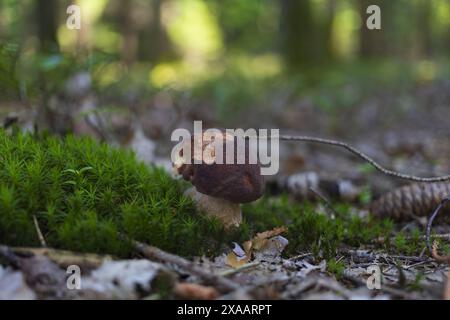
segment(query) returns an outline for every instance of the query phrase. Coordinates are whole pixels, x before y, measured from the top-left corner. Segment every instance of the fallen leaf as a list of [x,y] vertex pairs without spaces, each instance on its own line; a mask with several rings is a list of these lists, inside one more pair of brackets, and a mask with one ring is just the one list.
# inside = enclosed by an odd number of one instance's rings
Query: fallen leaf
[[253,245],[252,240],[249,240],[243,243],[243,248],[245,252],[246,252],[248,256],[249,254],[250,256]]
[[289,242],[286,238],[278,235],[266,240],[264,246],[262,247],[254,253],[257,260],[262,260],[267,261],[274,262],[281,258],[281,254]]
[[245,257],[238,257],[232,250],[227,256],[226,260],[226,264],[234,268],[237,268],[243,265],[244,265],[250,261],[250,256],[248,255],[243,256]]
[[282,226],[282,227],[275,228],[271,230],[259,233],[251,240],[253,245],[252,246],[254,250],[259,250],[265,246],[267,242],[268,239],[281,234],[287,231],[286,227]]
[[259,233],[257,233],[255,237],[243,243],[242,247],[234,241],[234,249],[226,256],[226,264],[234,268],[237,268],[247,263],[251,260],[253,252],[260,252],[259,257],[278,257],[288,243],[288,240],[282,237],[279,237],[280,234],[287,231],[286,227],[283,226]]
[[246,257],[246,252],[235,242],[232,243],[235,245],[235,246],[233,250],[232,250],[235,255],[237,256],[238,260],[240,260]]

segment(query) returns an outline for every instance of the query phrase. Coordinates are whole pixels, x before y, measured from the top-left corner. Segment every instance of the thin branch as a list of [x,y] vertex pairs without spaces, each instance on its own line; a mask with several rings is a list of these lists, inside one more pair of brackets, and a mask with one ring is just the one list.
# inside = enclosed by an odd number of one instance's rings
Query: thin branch
[[83,270],[87,269],[91,269],[98,268],[104,261],[108,261],[113,259],[113,257],[109,255],[101,255],[90,253],[81,253],[51,248],[12,247],[11,251],[20,256],[44,256],[48,258],[55,263],[64,268],[70,265],[76,265],[80,266]]
[[246,270],[251,269],[259,265],[261,263],[258,261],[254,262],[247,263],[237,268],[224,271],[225,272],[220,273],[220,275],[224,277],[228,277],[236,274]]
[[323,201],[325,205],[335,216],[339,216],[340,215],[338,211],[334,208],[330,201],[318,191],[316,190],[312,187],[309,187],[310,191],[314,193],[314,194],[319,200]]
[[450,201],[450,197],[449,195],[446,199],[442,200],[429,219],[427,224],[426,231],[426,242],[428,249],[432,254],[433,250],[433,249],[430,242],[431,231],[432,225],[434,220],[441,210],[446,203]]
[[181,257],[171,254],[160,249],[152,246],[147,245],[143,243],[132,240],[130,240],[134,246],[136,250],[142,254],[145,257],[152,260],[158,260],[166,263],[175,265],[181,269],[187,272],[200,278],[207,283],[213,285],[217,286],[221,290],[227,292],[237,290],[240,286],[236,283],[228,279],[221,276],[205,270],[194,263]]
[[335,146],[343,148],[347,150],[371,165],[380,172],[386,175],[401,179],[419,182],[439,182],[446,181],[450,180],[450,175],[431,177],[420,177],[412,175],[405,174],[390,170],[383,167],[370,157],[361,151],[354,147],[346,143],[339,141],[307,136],[306,136],[279,135],[280,140],[289,141],[299,141],[322,144]]
[[[391,241],[395,241],[395,237],[382,237],[382,236],[377,238],[372,241],[374,243],[383,243],[388,239]],[[433,235],[433,238],[436,239],[450,240],[450,233],[445,233],[447,234],[439,234]],[[413,236],[405,236],[405,240],[409,241],[410,240],[417,238]],[[427,236],[426,235],[423,235],[419,236],[420,241],[421,240],[426,240],[427,238]]]
[[96,119],[96,123],[91,119],[89,115],[85,116],[84,118],[86,122],[87,125],[98,134],[100,139],[104,141],[109,141],[109,138],[106,130],[101,122],[100,118],[97,114],[93,114]]
[[[400,297],[407,300],[415,300],[419,298],[419,296],[418,295],[414,293],[410,293],[402,290],[397,289],[386,284],[383,284],[379,290],[394,296]],[[366,282],[356,277],[350,275],[344,272],[343,277],[344,278],[356,284],[365,287],[367,286]]]
[[42,247],[47,247],[47,245],[44,237],[39,226],[37,219],[35,215],[33,215],[33,219],[37,234]]

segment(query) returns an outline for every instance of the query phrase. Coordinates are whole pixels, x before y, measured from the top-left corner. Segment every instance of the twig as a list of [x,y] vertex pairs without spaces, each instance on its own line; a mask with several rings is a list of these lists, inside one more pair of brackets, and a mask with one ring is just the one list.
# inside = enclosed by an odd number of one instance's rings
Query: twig
[[[389,286],[385,284],[383,284],[379,290],[392,295],[396,296],[401,297],[404,299],[409,300],[418,299],[418,297],[416,294],[412,294]],[[346,279],[354,283],[355,284],[366,287],[367,286],[366,282],[360,279],[350,275],[344,273],[343,276]]]
[[280,135],[279,138],[280,140],[289,141],[299,141],[322,144],[330,145],[340,147],[345,149],[352,153],[358,157],[371,165],[380,172],[386,175],[402,179],[419,182],[439,182],[446,181],[450,180],[450,175],[423,178],[412,175],[405,174],[390,170],[383,167],[370,157],[361,151],[354,147],[346,143],[339,141],[307,136],[302,136]]
[[44,237],[39,226],[37,219],[35,215],[33,215],[33,219],[37,234],[42,247],[47,247],[47,245]]
[[51,248],[39,248],[17,247],[11,247],[10,250],[19,256],[27,256],[40,255],[44,256],[48,258],[55,263],[64,268],[70,265],[77,265],[84,269],[93,269],[98,267],[105,261],[114,259],[109,255],[101,255],[90,253],[81,253]]
[[247,263],[237,268],[229,270],[223,271],[225,272],[220,273],[221,276],[226,277],[236,274],[245,270],[247,270],[255,267],[259,265],[261,263],[258,261],[254,261],[256,262]]
[[305,254],[301,254],[290,258],[287,260],[294,261],[307,257],[312,255],[312,253],[303,253]]
[[405,270],[409,270],[408,269],[416,267],[422,265],[429,263],[431,262],[427,260],[425,261],[423,261],[411,264],[411,265],[401,267]]
[[[439,234],[433,235],[433,238],[436,239],[450,240],[450,233],[446,233],[448,234]],[[385,242],[386,239],[390,239],[388,240],[393,241],[395,240],[395,237],[388,237],[390,238],[383,237],[379,237],[375,239],[371,242],[377,243],[381,243]],[[417,238],[424,241],[427,237],[426,235],[422,235]],[[405,240],[411,240],[416,238],[412,236],[405,236]]]
[[130,240],[134,246],[136,250],[142,254],[145,257],[152,260],[157,260],[161,261],[165,263],[173,264],[182,269],[193,275],[197,276],[207,283],[211,285],[217,286],[222,291],[227,292],[235,290],[239,288],[238,284],[230,280],[210,272],[204,270],[198,266],[194,263],[181,257],[171,254],[160,249],[152,246],[147,245],[138,241]]
[[105,141],[109,141],[109,139],[108,135],[105,130],[103,124],[101,124],[101,121],[97,114],[93,114],[97,121],[97,125],[88,115],[84,117],[87,125],[98,134],[101,140]]
[[431,230],[433,222],[436,217],[439,213],[442,208],[446,203],[450,201],[450,196],[449,196],[445,199],[443,199],[431,216],[428,221],[427,227],[426,230],[426,243],[429,250],[432,253],[433,248],[431,247],[430,238]]
[[334,208],[329,200],[318,191],[311,187],[310,186],[310,191],[313,192],[318,199],[324,202],[325,206],[336,216],[338,216],[340,215],[338,211]]

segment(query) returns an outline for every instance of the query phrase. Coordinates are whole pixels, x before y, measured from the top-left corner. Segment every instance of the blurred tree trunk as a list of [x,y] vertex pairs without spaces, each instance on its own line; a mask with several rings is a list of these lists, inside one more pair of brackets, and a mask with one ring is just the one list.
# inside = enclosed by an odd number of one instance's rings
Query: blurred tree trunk
[[39,41],[40,45],[40,50],[47,53],[50,52],[54,52],[59,50],[59,47],[57,37],[58,20],[59,6],[59,0],[36,0],[35,5],[35,16],[37,20],[38,34]]
[[157,62],[166,59],[175,58],[175,53],[167,33],[162,22],[162,8],[165,0],[152,0],[152,11],[151,22],[149,27],[139,33],[139,56],[141,59],[153,62]]
[[418,7],[418,18],[417,16],[419,29],[418,31],[420,35],[421,49],[423,55],[430,56],[432,53],[433,42],[432,37],[432,30],[431,25],[432,21],[432,6],[430,0],[422,0]]
[[316,42],[314,30],[313,19],[311,9],[311,4],[309,0],[294,1],[290,0],[281,0],[281,13],[280,20],[281,42],[281,49],[286,63],[289,69],[297,69],[302,66],[315,59],[317,53],[315,49],[315,44]]
[[137,59],[138,37],[137,31],[134,26],[132,14],[133,2],[132,0],[128,0],[124,1],[120,1],[119,3],[118,18],[120,31],[122,36],[122,40],[121,57],[125,64],[130,65],[134,63]]
[[[125,1],[117,1],[117,9],[118,25],[122,38],[121,57],[125,64],[130,65],[137,61],[148,61],[156,63],[164,58],[172,57],[174,52],[166,31],[162,23],[162,7],[165,0],[153,0],[148,3],[129,0]],[[135,16],[141,16],[145,13],[145,19],[137,21]]]
[[333,50],[332,41],[333,21],[335,16],[336,10],[336,0],[328,0],[327,4],[324,31],[324,38],[326,42],[324,47],[327,60],[333,60],[334,58],[334,54]]
[[[365,58],[371,58],[378,57],[386,55],[386,37],[385,39],[386,27],[385,22],[386,18],[384,14],[386,13],[385,8],[386,4],[384,0],[356,0],[359,5],[359,9],[360,15],[362,19],[362,23],[360,31],[360,57],[364,59]],[[372,30],[368,29],[366,23],[369,16],[366,12],[367,8],[371,5],[378,5],[381,10],[381,30]]]
[[4,35],[4,30],[5,28],[3,24],[4,24],[3,19],[3,13],[2,15],[3,9],[3,0],[0,0],[0,37],[3,37]]
[[[81,29],[77,31],[76,49],[77,53],[82,54],[87,54],[90,49],[92,45],[89,40],[91,31],[91,22],[87,19],[83,19],[83,17],[81,17]],[[70,0],[70,4],[80,5],[81,0]]]

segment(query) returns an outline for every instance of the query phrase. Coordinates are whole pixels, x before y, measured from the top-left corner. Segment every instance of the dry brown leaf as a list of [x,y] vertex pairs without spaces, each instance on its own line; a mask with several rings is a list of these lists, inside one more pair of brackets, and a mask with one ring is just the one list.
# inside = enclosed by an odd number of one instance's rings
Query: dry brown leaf
[[[231,267],[236,268],[243,266],[251,260],[252,254],[254,250],[258,251],[265,247],[268,239],[287,231],[287,227],[281,226],[283,227],[278,227],[271,230],[265,231],[257,234],[254,238],[243,243],[242,248],[237,244],[235,242],[235,249],[228,254],[226,258],[226,264]],[[240,256],[235,253],[238,251],[244,251],[246,255]]]
[[237,268],[243,265],[244,265],[250,261],[250,256],[252,255],[246,255],[243,257],[239,257],[232,251],[227,255],[226,262],[227,265],[233,267],[233,268]]
[[281,226],[268,231],[266,231],[259,233],[251,240],[253,245],[254,246],[252,246],[254,250],[259,250],[265,246],[267,242],[267,239],[281,234],[287,231],[287,229],[285,226]]
[[243,243],[243,248],[247,255],[249,256],[251,255],[251,251],[253,246],[252,240],[249,240]]
[[206,300],[216,299],[219,295],[219,292],[215,288],[192,283],[178,283],[176,286],[174,291],[177,297],[183,299]]

